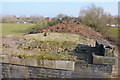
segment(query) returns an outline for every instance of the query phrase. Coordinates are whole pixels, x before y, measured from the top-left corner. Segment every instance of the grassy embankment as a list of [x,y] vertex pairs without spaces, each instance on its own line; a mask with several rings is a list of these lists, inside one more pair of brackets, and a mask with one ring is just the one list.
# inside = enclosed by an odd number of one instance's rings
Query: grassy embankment
[[[74,49],[77,45],[78,43],[79,45],[79,37],[80,39],[79,35],[73,34],[68,34],[54,33],[50,33],[46,35],[48,36],[44,36],[44,33],[40,33],[36,34],[33,34],[25,35],[21,37],[23,41],[23,43],[20,42],[20,36],[18,40],[17,38],[19,35],[17,37],[13,36],[15,39],[12,39],[16,41],[17,39],[18,43],[15,49],[11,49],[10,47],[10,49],[4,48],[4,51],[9,50],[9,55],[14,56],[21,58],[25,57],[29,58],[27,57],[36,57],[41,59],[56,60],[76,60],[76,56],[70,55],[69,56],[70,51],[74,50]],[[7,38],[6,35],[5,38]]]
[[[17,55],[16,54],[14,55],[20,57],[24,56],[23,57],[27,56],[31,54],[31,56],[35,56],[37,54],[37,56],[38,56],[42,59],[56,59],[60,60],[58,59],[67,60],[72,60],[76,57],[68,55],[69,54],[68,52],[74,49],[77,44],[79,43],[78,39],[79,39],[79,36],[78,35],[66,34],[57,34],[59,33],[49,34],[47,32],[47,36],[42,36],[45,34],[43,33],[43,34],[39,35],[41,34],[35,36],[34,34],[30,34],[26,36],[25,37],[27,41],[24,45],[23,43],[22,46],[18,46],[22,49],[20,51],[22,50],[27,53],[26,53],[27,55],[23,54],[21,54],[21,53]],[[2,24],[2,31],[3,35],[12,34],[24,34],[30,32],[34,28],[35,24]],[[120,30],[120,28],[114,27],[110,27],[107,31],[106,33],[114,37],[118,37],[118,35],[120,39],[120,36],[118,34],[119,31],[117,30]],[[28,52],[29,50],[30,52],[30,54],[27,54]],[[84,43],[84,40],[82,39],[79,40],[82,40]],[[32,54],[35,53],[36,53],[36,54]],[[86,40],[85,42],[87,42]],[[40,45],[42,46],[39,46]]]
[[[75,58],[75,56],[69,55],[69,51],[73,50],[78,43],[77,43],[79,40],[79,36],[77,35],[72,34],[68,34],[52,33],[46,35],[48,36],[44,36],[44,33],[40,33],[42,34],[30,34],[23,37],[26,39],[25,43],[21,44],[17,44],[18,46],[17,50],[16,48],[12,50],[10,49],[12,48],[8,49],[9,51],[9,55],[11,52],[11,55],[18,57],[36,57],[36,56],[40,58],[41,59],[58,60],[74,60]],[[3,36],[6,36],[10,34],[14,34],[16,35],[16,36],[11,37],[14,38],[20,35],[17,35],[16,34],[24,34],[30,32],[34,28],[35,24],[2,24],[2,32]],[[7,50],[7,49],[8,48],[4,49]]]
[[107,28],[107,30],[105,32],[106,36],[110,38],[107,39],[113,44],[117,46],[116,47],[117,52],[116,53],[118,54],[120,50],[120,27],[111,27]]

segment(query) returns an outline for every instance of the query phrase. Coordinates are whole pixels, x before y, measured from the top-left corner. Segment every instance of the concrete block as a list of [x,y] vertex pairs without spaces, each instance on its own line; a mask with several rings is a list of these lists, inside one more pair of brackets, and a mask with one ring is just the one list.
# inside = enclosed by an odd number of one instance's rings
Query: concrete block
[[75,62],[73,61],[67,61],[67,70],[74,70],[75,64]]
[[10,68],[10,78],[28,78],[28,71],[27,67],[21,66],[11,65]]
[[25,58],[19,58],[20,60],[20,65],[26,65],[26,63]]
[[111,64],[111,65],[115,64],[115,60],[116,58],[115,57],[111,57],[101,56],[95,55],[93,52],[92,56],[93,54],[93,64]]
[[25,58],[25,65],[32,66],[37,66],[37,59],[35,58]]
[[104,60],[103,56],[98,56],[94,54],[92,54],[93,56],[93,64],[104,64]]
[[44,67],[51,68],[55,68],[55,60],[44,60]]
[[75,65],[74,61],[65,61],[57,60],[56,63],[56,68],[59,69],[74,70],[74,63]]
[[115,63],[115,61],[116,57],[104,57],[104,64],[109,64],[114,65]]
[[37,59],[37,66],[42,67],[44,67],[44,60]]
[[10,59],[9,59],[11,64],[20,64],[20,59],[17,57],[10,57]]
[[9,63],[9,56],[7,55],[0,55],[1,61],[1,62],[5,63]]

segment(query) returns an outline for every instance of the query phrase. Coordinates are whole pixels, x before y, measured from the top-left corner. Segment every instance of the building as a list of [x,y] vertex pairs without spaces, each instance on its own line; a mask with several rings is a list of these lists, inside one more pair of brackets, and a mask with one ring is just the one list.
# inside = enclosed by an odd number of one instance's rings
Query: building
[[25,23],[23,24],[29,23],[33,23],[33,21],[28,17],[20,17],[18,18],[17,19],[17,23]]

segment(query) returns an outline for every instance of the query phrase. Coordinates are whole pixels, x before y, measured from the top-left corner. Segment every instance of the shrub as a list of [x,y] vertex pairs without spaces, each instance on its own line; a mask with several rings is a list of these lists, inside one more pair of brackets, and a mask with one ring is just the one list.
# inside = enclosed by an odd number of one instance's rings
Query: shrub
[[52,26],[59,23],[60,22],[58,18],[55,18],[55,19],[48,21],[48,25],[51,26]]
[[36,26],[36,29],[41,29],[47,27],[48,27],[48,25],[47,21],[43,20],[41,20],[36,24],[35,28]]
[[52,26],[59,23],[60,22],[58,18],[54,18],[54,19],[49,21],[47,20],[41,20],[37,23],[36,23],[35,27],[37,28],[35,29],[41,29],[45,28],[49,26]]

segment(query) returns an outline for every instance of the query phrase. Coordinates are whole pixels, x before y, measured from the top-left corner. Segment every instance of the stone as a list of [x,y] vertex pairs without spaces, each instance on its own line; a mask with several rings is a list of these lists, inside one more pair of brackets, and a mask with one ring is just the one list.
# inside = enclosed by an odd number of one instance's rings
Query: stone
[[20,64],[20,59],[17,57],[12,57],[9,59],[11,64]]
[[104,59],[103,56],[99,56],[94,54],[95,53],[92,53],[93,57],[93,64],[103,64],[104,63]]
[[20,60],[20,65],[26,65],[26,63],[25,58],[19,58]]
[[74,63],[75,65],[74,61],[66,61],[56,60],[56,68],[59,69],[74,70]]
[[104,64],[110,64],[114,65],[115,63],[115,61],[116,57],[104,57]]
[[29,66],[37,66],[37,59],[35,58],[25,58],[25,64]]
[[115,64],[115,61],[116,57],[112,57],[100,56],[93,53],[92,52],[93,60],[93,64],[111,64],[111,65]]
[[51,68],[55,68],[55,60],[44,60],[44,67]]
[[110,55],[109,52],[110,50],[113,55],[114,53],[113,54],[114,50],[113,44],[112,46],[107,40],[106,40],[97,40],[96,43],[96,47],[98,52],[95,54],[104,56],[108,55],[106,56]]
[[27,67],[14,65],[11,65],[10,68],[10,77],[13,78],[28,78],[28,74]]
[[100,46],[101,44],[105,47],[103,48],[108,47],[112,48],[113,46],[106,40],[97,40],[96,43],[96,47]]
[[7,55],[1,55],[0,58],[1,58],[1,62],[5,63],[9,63],[9,56]]
[[44,60],[37,59],[37,66],[40,67],[44,67]]

